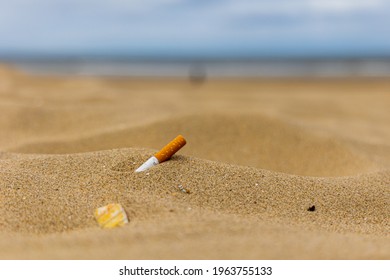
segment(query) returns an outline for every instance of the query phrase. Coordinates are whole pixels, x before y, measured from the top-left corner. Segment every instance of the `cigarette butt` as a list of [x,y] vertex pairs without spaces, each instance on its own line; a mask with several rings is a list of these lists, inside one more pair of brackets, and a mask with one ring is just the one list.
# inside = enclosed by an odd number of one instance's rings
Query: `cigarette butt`
[[137,169],[136,170],[135,172],[141,172],[146,170],[158,164],[159,164],[159,163],[158,159],[154,156],[151,157],[146,161]]
[[158,159],[159,163],[163,162],[169,159],[170,158],[179,150],[186,144],[186,141],[182,135],[178,135],[177,137],[170,142],[157,153],[154,156]]
[[121,226],[129,222],[126,214],[123,208],[120,204],[108,204],[108,205],[98,208],[95,211],[95,217],[99,225],[103,228],[113,228],[117,226]]
[[186,144],[186,141],[182,135],[178,135],[178,136],[161,149],[160,151],[150,158],[139,167],[135,172],[139,172],[144,171],[152,167],[153,166],[165,161],[169,159],[179,150]]

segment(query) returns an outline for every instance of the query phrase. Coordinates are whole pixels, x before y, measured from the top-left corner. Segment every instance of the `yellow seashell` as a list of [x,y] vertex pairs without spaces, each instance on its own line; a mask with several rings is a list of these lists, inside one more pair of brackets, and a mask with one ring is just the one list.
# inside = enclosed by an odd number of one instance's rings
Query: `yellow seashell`
[[98,208],[95,211],[95,217],[97,221],[102,228],[113,228],[117,226],[122,226],[127,223],[128,223],[128,219],[126,214],[123,208],[120,204],[108,204],[108,205]]

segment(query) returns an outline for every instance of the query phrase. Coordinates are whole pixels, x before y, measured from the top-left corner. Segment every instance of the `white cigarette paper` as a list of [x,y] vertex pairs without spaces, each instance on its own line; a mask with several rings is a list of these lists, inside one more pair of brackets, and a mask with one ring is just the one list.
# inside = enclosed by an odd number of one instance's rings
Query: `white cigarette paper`
[[146,170],[158,164],[159,164],[159,163],[158,159],[154,156],[153,156],[150,158],[145,162],[137,169],[136,168],[135,172],[141,172]]

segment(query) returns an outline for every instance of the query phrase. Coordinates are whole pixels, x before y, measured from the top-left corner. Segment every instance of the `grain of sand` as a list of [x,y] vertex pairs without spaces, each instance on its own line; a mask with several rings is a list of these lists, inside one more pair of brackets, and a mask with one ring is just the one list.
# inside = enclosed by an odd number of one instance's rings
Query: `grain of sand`
[[[198,86],[185,80],[111,79],[87,77],[33,77],[4,66],[0,68],[0,242],[0,258],[5,259],[390,259],[390,252],[390,191],[390,80],[386,79],[295,79],[211,80]],[[109,203],[122,203],[131,222],[123,227],[107,230],[100,229],[93,216],[94,209]],[[138,166],[178,134],[184,134],[188,144],[170,160],[143,173],[133,173]],[[182,192],[179,186],[184,187],[189,193]],[[314,205],[316,211],[307,211]]]

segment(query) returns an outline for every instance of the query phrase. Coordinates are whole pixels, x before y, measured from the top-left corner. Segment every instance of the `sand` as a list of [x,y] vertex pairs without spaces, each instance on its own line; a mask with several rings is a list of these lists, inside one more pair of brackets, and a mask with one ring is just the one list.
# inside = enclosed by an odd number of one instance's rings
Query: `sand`
[[[390,259],[390,79],[302,79],[213,79],[197,85],[185,79],[162,79],[31,76],[7,66],[0,66],[0,259]],[[95,209],[109,203],[121,203],[129,217],[129,224],[116,229],[100,229],[93,215]],[[187,139],[187,145],[168,161],[141,173],[133,173],[136,168],[179,133]],[[184,187],[189,193],[182,192],[178,186]],[[314,205],[316,211],[307,211]]]

